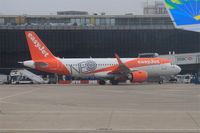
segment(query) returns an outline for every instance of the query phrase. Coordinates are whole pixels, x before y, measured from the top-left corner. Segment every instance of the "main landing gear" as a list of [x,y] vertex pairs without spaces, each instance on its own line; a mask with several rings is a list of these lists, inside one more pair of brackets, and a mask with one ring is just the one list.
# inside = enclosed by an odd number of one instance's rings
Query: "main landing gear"
[[[115,80],[110,80],[110,83],[113,85],[118,85],[119,83],[119,81]],[[104,80],[99,80],[99,85],[105,85],[106,83],[106,81]]]
[[99,80],[99,85],[105,85],[106,84],[105,80]]
[[113,85],[118,85],[119,81],[115,80],[110,80],[110,83]]

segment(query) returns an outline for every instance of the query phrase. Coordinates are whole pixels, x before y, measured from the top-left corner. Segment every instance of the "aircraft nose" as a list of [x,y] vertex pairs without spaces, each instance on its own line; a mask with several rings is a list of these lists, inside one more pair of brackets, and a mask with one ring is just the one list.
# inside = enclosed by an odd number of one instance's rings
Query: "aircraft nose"
[[181,72],[181,68],[180,67],[176,65],[176,69],[177,73],[180,73]]

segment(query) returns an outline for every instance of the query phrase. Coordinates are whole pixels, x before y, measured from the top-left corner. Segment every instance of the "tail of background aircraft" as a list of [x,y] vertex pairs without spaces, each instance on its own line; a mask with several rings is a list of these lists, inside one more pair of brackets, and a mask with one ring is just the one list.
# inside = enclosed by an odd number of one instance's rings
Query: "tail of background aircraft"
[[200,0],[164,0],[165,2],[165,4],[172,20],[173,21],[176,28],[187,30],[191,31],[200,32]]
[[35,33],[36,32],[30,31],[26,31],[25,34],[26,34],[26,38],[28,43],[29,48],[32,59],[33,60],[35,61],[40,60],[44,60],[54,58],[54,56],[50,51],[45,45],[39,38]]

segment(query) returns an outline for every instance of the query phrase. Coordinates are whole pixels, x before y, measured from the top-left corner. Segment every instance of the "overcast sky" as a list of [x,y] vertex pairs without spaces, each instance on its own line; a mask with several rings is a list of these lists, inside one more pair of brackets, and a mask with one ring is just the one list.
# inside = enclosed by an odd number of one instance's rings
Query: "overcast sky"
[[[121,14],[129,13],[138,14],[142,14],[144,2],[148,1],[146,0],[0,0],[0,14],[12,14],[16,15],[21,14],[46,14],[44,15],[51,14],[56,14],[56,11],[76,10],[81,11],[87,11],[91,14],[93,13],[97,13],[106,12],[106,14],[114,15]],[[148,0],[152,2],[156,0]]]

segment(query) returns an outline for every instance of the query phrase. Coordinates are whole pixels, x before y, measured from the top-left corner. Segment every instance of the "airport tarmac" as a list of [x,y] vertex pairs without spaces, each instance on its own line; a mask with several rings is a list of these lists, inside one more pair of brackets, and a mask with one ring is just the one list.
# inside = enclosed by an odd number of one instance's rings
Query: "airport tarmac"
[[141,85],[125,85],[113,86],[109,85],[105,86],[91,85],[0,85],[0,132],[15,132],[19,133],[28,132],[32,133],[39,132],[55,132],[86,133],[130,133],[134,132],[141,133],[164,133],[173,132],[182,133],[187,132],[196,133],[200,133],[200,86],[189,84],[165,84],[161,85],[155,84],[145,84]]

